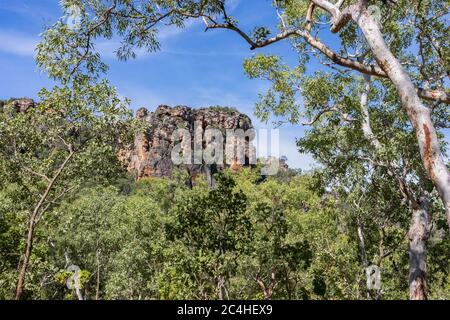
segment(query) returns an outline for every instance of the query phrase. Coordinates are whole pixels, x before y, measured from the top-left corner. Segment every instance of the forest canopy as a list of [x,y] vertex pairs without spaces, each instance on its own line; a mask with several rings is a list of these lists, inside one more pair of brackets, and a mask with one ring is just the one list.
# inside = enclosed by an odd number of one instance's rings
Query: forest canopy
[[[408,210],[398,206],[389,218],[371,214],[372,200],[379,207],[393,207],[395,199],[386,199],[384,204],[378,200],[384,197],[382,189],[370,199],[365,200],[354,194],[346,195],[326,192],[320,172],[301,174],[295,172],[261,181],[258,170],[245,169],[238,173],[226,172],[219,176],[217,188],[212,191],[203,178],[192,190],[186,184],[186,175],[180,172],[172,179],[147,178],[137,182],[123,177],[107,185],[91,184],[69,197],[52,210],[37,234],[24,294],[27,299],[319,299],[408,299],[408,242],[405,236],[409,221]],[[1,201],[2,299],[11,299],[17,276],[16,266],[21,253],[24,215],[20,208],[23,201],[17,184],[3,184]],[[435,236],[430,242],[429,279],[429,299],[446,299],[450,298],[448,259],[450,240],[446,233]],[[364,221],[365,257],[368,263],[381,266],[382,290],[368,290],[357,224]],[[80,290],[70,289],[66,285],[73,273],[67,270],[72,264],[80,267]],[[356,198],[360,201],[357,208],[351,205]]]

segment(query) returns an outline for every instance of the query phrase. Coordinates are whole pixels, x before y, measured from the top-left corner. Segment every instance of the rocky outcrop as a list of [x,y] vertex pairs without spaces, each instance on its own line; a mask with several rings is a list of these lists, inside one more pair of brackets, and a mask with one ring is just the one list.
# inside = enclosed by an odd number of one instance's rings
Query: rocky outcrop
[[0,111],[6,106],[11,107],[17,112],[25,112],[30,108],[32,108],[36,106],[36,104],[33,99],[25,98],[21,98],[17,99],[13,98],[5,101],[0,101]]
[[[246,131],[253,128],[249,117],[231,108],[214,107],[201,109],[193,109],[185,106],[171,107],[163,105],[157,108],[155,112],[149,112],[145,107],[138,110],[135,116],[145,124],[145,130],[136,137],[134,143],[122,152],[121,158],[126,164],[129,171],[138,179],[145,177],[161,177],[170,176],[175,168],[180,168],[188,170],[192,178],[204,171],[211,180],[212,173],[228,166],[237,171],[240,166],[237,161],[226,164],[226,150],[224,150],[224,164],[208,165],[195,163],[193,159],[190,164],[175,165],[172,160],[172,149],[181,142],[174,137],[174,131],[178,129],[185,129],[185,132],[189,132],[192,151],[194,141],[205,143],[204,137],[200,136],[204,130],[213,128],[222,131],[224,140],[222,145],[226,146],[226,130],[239,129]],[[243,165],[249,164],[250,151],[248,143],[245,149],[245,159]],[[192,152],[192,159],[195,153]]]

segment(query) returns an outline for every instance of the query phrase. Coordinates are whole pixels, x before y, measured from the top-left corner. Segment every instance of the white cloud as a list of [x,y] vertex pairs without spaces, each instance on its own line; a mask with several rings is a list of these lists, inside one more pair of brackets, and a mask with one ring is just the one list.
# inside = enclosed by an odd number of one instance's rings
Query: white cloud
[[2,44],[0,48],[0,52],[3,52],[23,56],[33,56],[35,48],[38,43],[39,39],[37,35],[33,37],[33,36],[28,35],[9,30],[0,30],[0,43]]

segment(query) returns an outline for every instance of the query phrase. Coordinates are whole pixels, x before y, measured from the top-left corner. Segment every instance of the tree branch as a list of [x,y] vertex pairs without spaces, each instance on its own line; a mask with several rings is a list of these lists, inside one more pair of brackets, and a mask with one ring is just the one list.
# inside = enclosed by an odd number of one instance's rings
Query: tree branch
[[[340,13],[339,9],[335,5],[328,1],[324,0],[311,0],[315,5],[321,8],[331,14],[333,18],[337,17],[339,14]],[[340,2],[339,0],[338,4]]]
[[418,94],[422,99],[430,101],[435,101],[439,103],[441,103],[450,104],[450,96],[448,93],[441,89],[435,90],[419,88],[418,90]]
[[354,8],[353,6],[350,6],[346,8],[335,17],[333,19],[333,23],[331,27],[331,32],[336,33],[340,31],[351,19]]
[[334,112],[338,113],[341,119],[342,120],[346,122],[353,122],[357,120],[352,118],[346,113],[344,113],[340,110],[338,106],[332,106],[326,108],[322,110],[316,115],[310,121],[301,123],[304,125],[312,125],[316,122],[326,113],[330,112]]
[[38,217],[38,216],[42,216],[42,214],[46,211],[42,211],[39,215],[39,212],[42,207],[44,203],[47,199],[55,183],[65,168],[66,166],[72,158],[75,152],[74,152],[72,147],[70,147],[69,154],[60,166],[52,178],[48,183],[47,187],[44,193],[37,204],[34,209],[31,217],[33,225],[37,223]]
[[44,174],[37,172],[29,168],[25,167],[24,170],[32,174],[40,177],[45,179],[48,182],[50,182],[50,178]]
[[[271,38],[258,42],[253,41],[247,34],[235,25],[231,23],[217,24],[218,23],[208,24],[205,31],[218,28],[227,29],[231,30],[237,33],[251,46],[250,49],[252,50],[265,47],[277,42],[293,36],[299,36],[305,40],[309,45],[318,50],[329,59],[333,62],[339,65],[362,73],[368,75],[383,78],[388,78],[387,74],[377,65],[368,65],[339,55],[328,47],[322,42],[316,38],[313,37],[308,30],[311,28],[314,5],[309,6],[305,30],[297,29],[286,30]],[[423,100],[434,101],[450,104],[450,96],[443,90],[433,90],[418,88],[418,94]],[[321,0],[317,2],[323,3]]]

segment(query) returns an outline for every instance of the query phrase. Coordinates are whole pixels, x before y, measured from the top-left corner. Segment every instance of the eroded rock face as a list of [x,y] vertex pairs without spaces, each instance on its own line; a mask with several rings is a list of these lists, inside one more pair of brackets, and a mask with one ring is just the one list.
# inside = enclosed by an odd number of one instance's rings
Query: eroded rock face
[[33,108],[36,106],[34,100],[26,98],[21,98],[23,99],[18,99],[13,101],[12,104],[18,113],[19,112],[26,112],[28,109]]
[[[253,128],[249,117],[233,109],[214,107],[202,109],[193,109],[185,106],[171,107],[163,105],[157,108],[155,112],[150,112],[144,108],[139,109],[136,114],[137,118],[146,123],[146,131],[138,135],[132,145],[124,151],[121,157],[126,164],[129,171],[138,179],[145,177],[163,177],[170,176],[176,167],[188,170],[191,176],[194,177],[201,172],[205,172],[209,175],[228,166],[237,171],[240,166],[233,162],[227,164],[226,157],[226,150],[224,150],[224,164],[215,165],[195,164],[193,141],[205,142],[202,132],[207,129],[219,129],[223,134],[225,148],[226,144],[226,130],[232,130],[241,129],[246,132]],[[181,140],[177,140],[173,132],[178,129],[184,129],[190,136],[192,155],[192,160],[190,164],[184,164],[174,165],[172,159],[172,151],[175,145],[180,145]],[[246,143],[244,165],[249,163],[250,152],[248,143]],[[186,148],[190,145],[186,143],[181,148]]]
[[28,109],[33,108],[37,105],[36,104],[33,99],[25,98],[23,98],[15,99],[14,98],[6,101],[0,101],[0,109],[2,109],[7,106],[12,108],[17,112],[26,112]]

